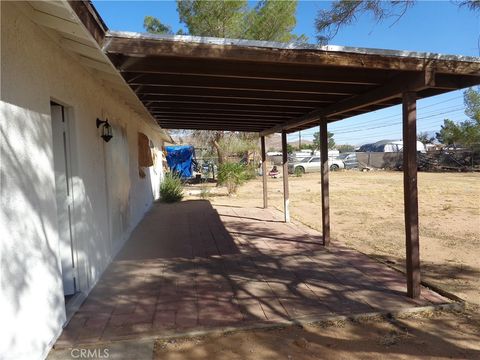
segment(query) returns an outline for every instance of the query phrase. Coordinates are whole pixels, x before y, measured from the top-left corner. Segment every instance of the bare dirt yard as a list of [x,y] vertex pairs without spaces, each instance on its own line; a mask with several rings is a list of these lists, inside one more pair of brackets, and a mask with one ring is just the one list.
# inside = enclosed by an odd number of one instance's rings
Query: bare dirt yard
[[[326,325],[294,326],[273,330],[259,330],[168,341],[157,341],[155,351],[156,359],[368,359],[404,359],[411,358],[434,359],[480,359],[480,244],[480,173],[424,173],[419,175],[419,191],[421,262],[423,279],[467,301],[467,310],[460,312],[435,312],[399,319],[382,319],[366,322],[339,322]],[[332,245],[345,244],[403,271],[405,257],[403,203],[403,174],[399,172],[371,172],[339,171],[330,174],[330,198]],[[289,176],[291,216],[294,220],[321,231],[320,174],[308,174],[301,177]],[[228,197],[225,189],[212,184],[187,187],[186,192],[189,198],[207,197],[214,204],[245,206],[262,206],[262,179],[255,179],[241,186],[236,195]],[[268,180],[269,205],[281,210],[283,206],[282,181],[280,177]]]
[[421,316],[392,320],[383,320],[357,323],[347,322],[339,322],[321,325],[311,325],[302,327],[290,326],[283,329],[249,331],[182,339],[157,341],[155,345],[154,360],[208,360],[275,360],[279,359],[294,360],[320,359],[329,360],[372,359],[480,359],[479,320],[463,314],[447,313],[428,313]]
[[[423,279],[452,293],[469,302],[480,305],[480,173],[428,173],[420,172],[418,181],[420,220],[420,253]],[[398,268],[403,269],[405,261],[403,190],[403,174],[399,172],[374,171],[370,172],[346,171],[339,171],[330,173],[330,203],[332,247],[337,242],[349,246]],[[301,177],[289,176],[290,197],[290,211],[293,219],[317,230],[321,231],[320,174],[306,174]],[[225,188],[215,188],[211,183],[206,194],[211,203],[244,206],[262,206],[262,184],[260,178],[247,182],[239,188],[237,195],[228,198]],[[283,210],[282,177],[268,180],[269,205]]]

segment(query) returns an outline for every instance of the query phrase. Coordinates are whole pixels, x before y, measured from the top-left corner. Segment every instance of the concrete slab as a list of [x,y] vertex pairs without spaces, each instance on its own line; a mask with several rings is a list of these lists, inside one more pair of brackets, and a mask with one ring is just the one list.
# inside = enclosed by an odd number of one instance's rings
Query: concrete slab
[[296,225],[282,223],[282,213],[269,210],[221,206],[214,207],[207,201],[198,200],[171,204],[156,204],[133,233],[131,238],[105,273],[96,287],[65,329],[56,344],[57,348],[114,340],[151,338],[225,329],[247,328],[269,324],[280,324],[342,316],[354,316],[367,313],[393,312],[450,302],[427,288],[422,288],[422,298],[414,301],[405,296],[406,283],[403,275],[353,250],[344,247],[327,250],[319,244],[320,234]]

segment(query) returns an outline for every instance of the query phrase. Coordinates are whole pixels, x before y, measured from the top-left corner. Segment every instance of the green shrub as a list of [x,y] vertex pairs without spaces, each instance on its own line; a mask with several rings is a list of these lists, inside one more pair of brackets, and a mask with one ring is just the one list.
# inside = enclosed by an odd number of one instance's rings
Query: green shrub
[[183,199],[183,188],[182,183],[180,177],[176,175],[171,173],[166,173],[163,180],[160,186],[160,198],[162,202],[169,203],[177,202]]
[[299,167],[297,167],[296,169],[295,167],[294,174],[297,177],[302,177],[303,173],[302,169]]
[[227,187],[228,194],[232,194],[236,192],[239,185],[248,179],[247,171],[246,170],[246,166],[238,163],[225,163],[220,165],[218,169],[218,183]]
[[257,166],[254,165],[256,164],[251,163],[245,166],[245,180],[251,180],[256,178],[257,174]]

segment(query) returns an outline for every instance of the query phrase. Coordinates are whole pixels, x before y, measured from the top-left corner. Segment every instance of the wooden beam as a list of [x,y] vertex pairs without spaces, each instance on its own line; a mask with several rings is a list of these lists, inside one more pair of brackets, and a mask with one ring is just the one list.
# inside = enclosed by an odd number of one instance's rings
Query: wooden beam
[[255,62],[245,62],[240,64],[236,61],[203,59],[167,58],[149,57],[141,58],[124,56],[120,59],[116,58],[115,63],[127,81],[133,80],[137,82],[147,84],[155,79],[155,74],[166,74],[200,76],[209,76],[229,78],[245,78],[261,80],[284,80],[300,82],[311,82],[335,84],[353,84],[378,85],[388,80],[390,75],[388,71],[380,70],[366,70],[359,72],[345,72],[343,67],[319,67],[313,66],[305,68],[294,65],[278,64],[270,64],[267,68],[263,63]]
[[273,133],[291,129],[319,121],[322,118],[326,118],[355,110],[360,109],[391,100],[400,97],[404,91],[420,91],[429,87],[433,87],[435,83],[435,78],[433,70],[429,69],[428,71],[409,74],[403,74],[398,76],[386,85],[374,89],[365,93],[358,95],[323,108],[319,108],[299,118],[290,120],[269,130],[262,132],[262,137]]
[[196,98],[217,99],[232,99],[255,100],[275,100],[279,101],[317,103],[315,104],[327,103],[340,100],[344,97],[340,95],[310,94],[298,93],[286,93],[278,91],[257,91],[237,89],[231,89],[227,91],[220,89],[209,89],[206,92],[205,89],[185,86],[155,86],[133,85],[137,94],[141,99],[145,96],[153,96],[160,100],[164,96],[187,97],[194,99]]
[[136,85],[145,87],[152,88],[166,86],[185,86],[191,88],[234,90],[257,91],[265,91],[299,93],[322,94],[333,95],[352,95],[375,87],[371,85],[355,84],[328,84],[312,82],[301,82],[282,80],[261,80],[246,78],[233,78],[211,77],[196,75],[151,74],[146,74],[146,80],[142,81],[137,78],[128,82],[132,86]]
[[207,117],[212,118],[227,119],[227,121],[230,117],[243,118],[257,118],[260,120],[264,119],[267,120],[271,119],[276,120],[288,119],[293,117],[293,115],[282,115],[281,113],[273,114],[265,113],[241,112],[232,112],[228,113],[218,112],[192,111],[165,111],[161,110],[149,109],[151,113],[160,116],[170,117],[172,116],[177,117],[175,116],[198,117]]
[[264,209],[268,208],[268,202],[267,181],[267,170],[266,149],[265,138],[263,135],[261,138],[260,136],[261,143],[261,147],[262,173],[263,195],[263,207]]
[[217,125],[188,125],[173,123],[175,124],[164,124],[158,121],[158,123],[163,129],[186,130],[201,130],[224,131],[233,131],[244,132],[257,133],[263,130],[263,128],[259,126],[260,127],[246,127],[237,125],[233,126],[221,124]]
[[407,293],[410,298],[419,298],[421,289],[420,278],[419,234],[417,177],[416,120],[416,94],[413,92],[405,92],[403,95],[403,159],[404,181],[405,232],[406,232],[406,258],[407,280]]
[[271,109],[275,111],[300,111],[305,113],[314,108],[306,106],[283,104],[280,102],[252,103],[224,102],[214,101],[216,102],[187,101],[161,101],[143,100],[142,102],[151,108],[153,106],[159,108],[161,107],[166,108],[198,108],[214,109],[218,108],[242,110],[240,109],[260,111]]
[[[136,56],[153,56],[159,58],[169,57],[216,60],[233,60],[241,62],[274,63],[323,66],[345,67],[348,72],[366,69],[382,69],[396,71],[423,71],[428,66],[433,66],[440,72],[463,74],[478,74],[480,70],[480,63],[472,61],[468,56],[463,62],[458,57],[452,58],[445,57],[442,59],[430,57],[423,53],[412,54],[396,51],[380,50],[376,53],[350,48],[336,50],[326,47],[318,49],[291,49],[255,46],[236,45],[227,39],[222,40],[218,38],[218,43],[202,43],[197,40],[193,41],[176,41],[172,39],[158,39],[110,33],[105,40],[103,48],[106,53]],[[244,44],[249,42],[244,40]]]
[[233,121],[229,122],[221,121],[215,121],[190,119],[174,119],[176,118],[168,119],[156,118],[157,121],[166,124],[170,124],[187,125],[185,124],[202,126],[204,125],[219,126],[226,125],[224,126],[234,127],[236,126],[241,127],[245,127],[264,128],[267,126],[260,122]]
[[323,246],[330,246],[330,223],[329,200],[329,174],[328,151],[328,138],[327,119],[325,118],[321,120],[320,129],[320,146],[321,168],[321,182],[322,226],[322,230]]
[[244,114],[242,115],[265,116],[269,117],[274,116],[281,116],[288,115],[289,118],[302,113],[298,111],[275,111],[273,108],[271,111],[265,110],[257,110],[259,109],[252,110],[234,109],[234,110],[226,108],[199,108],[188,108],[184,109],[172,108],[166,108],[150,106],[146,109],[153,113],[172,114],[202,114],[207,115],[212,114],[233,115],[237,115]]
[[290,222],[289,201],[289,196],[288,173],[288,163],[287,140],[287,136],[286,132],[282,132],[281,138],[282,142],[282,170],[283,184],[284,206],[284,220],[286,223]]

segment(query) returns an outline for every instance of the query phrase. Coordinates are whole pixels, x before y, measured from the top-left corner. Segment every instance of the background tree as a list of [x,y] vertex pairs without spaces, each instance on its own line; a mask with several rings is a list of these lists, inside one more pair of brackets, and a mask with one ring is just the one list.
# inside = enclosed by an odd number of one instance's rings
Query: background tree
[[480,87],[478,87],[476,91],[473,87],[468,89],[464,92],[464,103],[466,107],[465,113],[467,116],[478,124],[480,124]]
[[[323,44],[327,43],[336,36],[340,28],[353,24],[359,16],[367,14],[372,15],[376,22],[380,22],[389,18],[394,18],[394,23],[398,21],[406,12],[407,10],[415,4],[415,0],[395,0],[391,1],[379,0],[337,0],[332,2],[330,10],[320,10],[317,15],[315,22],[317,33],[317,39],[319,43]],[[474,11],[480,11],[480,0],[464,0],[456,2],[460,7],[467,7]]]
[[337,150],[341,153],[350,152],[354,152],[355,150],[355,146],[347,144],[342,144],[344,145],[338,145],[336,146]]
[[[330,132],[327,132],[328,138],[328,149],[335,149],[335,147],[334,134]],[[320,134],[319,132],[315,132],[313,135],[314,139],[313,140],[313,144],[315,147],[315,149],[320,149]]]
[[424,145],[429,144],[433,144],[435,140],[435,136],[431,136],[428,132],[419,132],[421,133],[417,134],[417,140],[423,143]]
[[465,113],[470,119],[456,123],[453,120],[445,119],[440,131],[435,135],[438,141],[446,145],[452,145],[455,147],[459,145],[471,148],[480,148],[480,87],[476,89],[470,88],[464,92],[464,103],[466,107]]
[[246,29],[243,38],[250,39],[267,41],[288,42],[306,42],[307,38],[304,34],[298,36],[292,33],[296,25],[296,15],[297,1],[281,1],[263,0],[258,3],[253,10],[246,15]]
[[[180,22],[184,24],[189,35],[248,39],[255,40],[282,41],[307,41],[304,35],[298,36],[292,33],[296,23],[295,15],[298,1],[284,1],[264,0],[257,3],[255,7],[251,8],[246,0],[211,1],[207,0],[177,0],[177,10]],[[233,147],[239,147],[238,141],[257,147],[258,133],[243,133],[219,131],[208,131],[196,130],[190,132],[193,137],[205,144],[210,144],[217,154],[219,164],[223,163]],[[156,18],[147,15],[144,21],[144,27],[147,32],[158,34],[173,34],[170,26],[164,24]]]
[[150,33],[157,34],[169,34],[169,35],[173,34],[171,27],[162,23],[160,20],[154,17],[150,16],[146,16],[144,19],[144,23],[143,25],[145,30]]
[[179,15],[180,22],[184,23],[190,35],[235,38],[241,37],[244,31],[244,21],[247,9],[247,0],[217,1],[195,0],[177,0],[177,11]]

